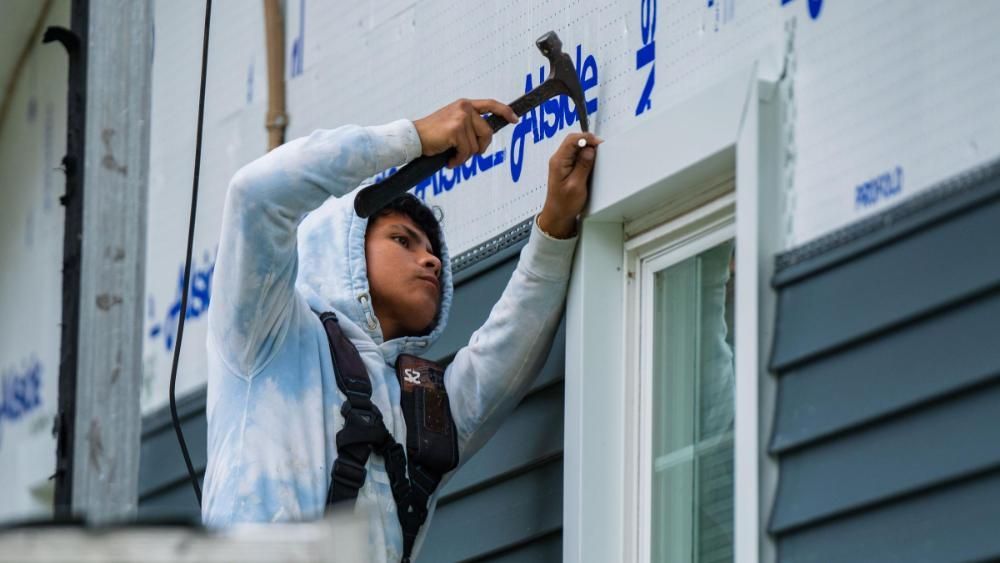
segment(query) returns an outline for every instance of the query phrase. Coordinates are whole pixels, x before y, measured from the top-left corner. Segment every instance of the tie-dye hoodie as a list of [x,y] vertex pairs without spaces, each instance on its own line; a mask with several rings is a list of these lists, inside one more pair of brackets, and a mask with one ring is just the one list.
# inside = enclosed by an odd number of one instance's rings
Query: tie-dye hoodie
[[[411,122],[402,120],[376,127],[349,126],[319,131],[288,143],[242,168],[232,179],[227,196],[208,319],[208,462],[204,484],[203,519],[208,525],[312,519],[322,516],[336,451],[334,438],[344,423],[340,410],[344,397],[337,388],[326,334],[316,313],[333,310],[363,358],[373,385],[372,401],[382,411],[387,428],[398,442],[406,444],[406,428],[399,402],[399,387],[393,367],[399,353],[422,354],[444,330],[454,293],[447,247],[442,245],[442,300],[433,330],[427,336],[398,338],[385,342],[372,306],[366,269],[364,238],[367,222],[352,211],[356,188],[375,173],[407,162],[421,154],[420,140]],[[562,310],[576,240],[555,240],[541,232],[536,224],[509,284],[487,320],[454,359],[445,374],[463,464],[486,441],[529,388],[548,353]],[[398,562],[402,551],[402,535],[382,458],[373,454],[368,461],[368,475],[357,502],[369,514],[372,561]],[[432,519],[436,495],[414,551],[415,556]]]

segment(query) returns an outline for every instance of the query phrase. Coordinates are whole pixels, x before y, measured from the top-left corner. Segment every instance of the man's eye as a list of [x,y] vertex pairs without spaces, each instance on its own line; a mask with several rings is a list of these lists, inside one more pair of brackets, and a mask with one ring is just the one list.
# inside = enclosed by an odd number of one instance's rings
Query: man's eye
[[396,235],[391,238],[395,240],[405,247],[408,247],[409,243],[407,237],[398,235]]

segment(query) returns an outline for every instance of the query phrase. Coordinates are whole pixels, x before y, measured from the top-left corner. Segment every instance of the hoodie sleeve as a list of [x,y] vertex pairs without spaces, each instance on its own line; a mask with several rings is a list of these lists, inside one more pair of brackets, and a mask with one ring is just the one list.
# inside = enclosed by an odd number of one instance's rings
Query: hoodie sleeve
[[491,437],[505,417],[528,391],[547,357],[562,315],[577,238],[555,239],[541,231],[536,220],[529,241],[521,253],[519,262],[501,297],[494,306],[486,322],[473,334],[469,343],[458,352],[446,371],[445,382],[458,434],[460,459],[463,463]]
[[413,124],[406,119],[373,127],[346,126],[331,130],[318,130],[308,136],[288,142],[240,169],[231,180],[226,196],[219,247],[213,281],[213,295],[208,314],[209,345],[214,346],[233,371],[250,377],[263,366],[282,339],[292,307],[297,266],[297,227],[304,217],[330,197],[342,196],[376,173],[407,162],[421,154],[421,144]]

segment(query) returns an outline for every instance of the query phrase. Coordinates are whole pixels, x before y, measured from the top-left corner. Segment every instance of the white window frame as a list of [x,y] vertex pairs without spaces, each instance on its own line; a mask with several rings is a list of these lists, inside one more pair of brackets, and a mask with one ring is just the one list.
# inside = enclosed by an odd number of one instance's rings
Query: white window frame
[[[736,260],[740,273],[736,278],[735,349],[734,516],[734,551],[736,563],[753,563],[773,560],[773,547],[764,526],[778,470],[762,449],[769,423],[758,417],[761,403],[768,413],[771,387],[765,365],[771,318],[759,315],[760,309],[773,310],[769,281],[773,256],[781,247],[777,161],[781,135],[774,67],[762,72],[756,63],[683,102],[640,119],[639,125],[604,142],[597,161],[569,291],[567,317],[563,548],[564,562],[605,561],[641,562],[649,544],[639,548],[635,487],[640,460],[631,456],[637,434],[630,414],[640,407],[629,393],[638,376],[627,352],[638,344],[628,329],[628,275],[626,238],[633,247],[655,234],[655,226],[694,208],[703,211],[703,188],[730,176],[734,181]],[[653,226],[641,233],[626,237],[628,225]]]
[[627,428],[634,429],[626,442],[625,459],[636,460],[637,466],[626,472],[625,481],[628,488],[624,498],[626,518],[635,523],[632,534],[626,528],[626,551],[634,554],[634,560],[644,563],[650,562],[652,497],[652,483],[653,375],[649,352],[653,345],[653,315],[643,314],[652,303],[654,274],[735,237],[735,194],[731,192],[677,219],[661,225],[640,237],[625,241],[626,263],[631,276],[626,284],[626,339],[630,347],[625,355],[626,375],[626,404],[636,405],[625,412]]

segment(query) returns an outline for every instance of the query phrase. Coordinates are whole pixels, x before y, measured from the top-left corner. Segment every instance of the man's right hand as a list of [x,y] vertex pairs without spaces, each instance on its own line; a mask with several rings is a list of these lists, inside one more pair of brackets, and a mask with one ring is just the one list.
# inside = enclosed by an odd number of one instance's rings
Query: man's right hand
[[518,121],[516,114],[507,105],[492,99],[471,100],[460,99],[413,123],[421,140],[423,156],[430,156],[442,153],[454,147],[458,153],[447,164],[448,168],[455,168],[467,160],[474,154],[482,154],[490,144],[493,134],[492,129],[481,114],[491,113],[502,117],[512,124]]

